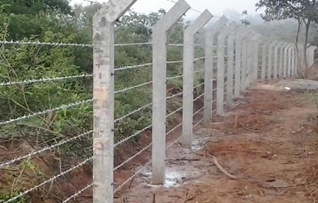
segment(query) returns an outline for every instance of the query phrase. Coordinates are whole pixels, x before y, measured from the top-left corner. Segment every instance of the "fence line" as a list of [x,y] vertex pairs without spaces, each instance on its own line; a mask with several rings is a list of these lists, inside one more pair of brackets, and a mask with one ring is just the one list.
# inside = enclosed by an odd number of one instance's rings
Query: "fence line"
[[[51,113],[86,106],[92,103],[93,113],[93,130],[82,129],[83,132],[71,137],[60,137],[55,143],[14,158],[0,162],[0,171],[36,156],[58,149],[63,145],[80,140],[93,134],[93,155],[82,159],[80,163],[63,170],[38,184],[10,197],[5,202],[13,202],[46,185],[92,162],[93,166],[93,183],[89,183],[71,194],[63,202],[67,202],[77,198],[88,189],[93,189],[93,203],[105,202],[110,203],[114,202],[114,194],[121,190],[140,173],[151,166],[152,172],[152,185],[161,185],[165,183],[165,167],[166,151],[179,141],[186,148],[191,148],[194,128],[202,124],[208,125],[212,123],[214,115],[223,115],[226,107],[233,107],[235,98],[240,97],[241,93],[258,81],[262,81],[297,76],[298,64],[305,63],[302,55],[298,58],[301,49],[297,51],[296,46],[291,43],[268,39],[252,30],[248,27],[230,22],[225,16],[219,17],[217,22],[211,27],[206,28],[205,39],[203,47],[195,41],[195,35],[215,16],[206,10],[202,13],[190,7],[186,0],[180,0],[167,12],[152,28],[152,42],[121,43],[115,44],[115,32],[114,25],[137,0],[119,0],[104,4],[100,11],[93,18],[93,43],[89,44],[19,41],[0,41],[0,45],[14,45],[93,48],[93,74],[83,73],[67,76],[51,77],[0,82],[0,88],[19,88],[24,85],[33,85],[37,83],[61,82],[83,78],[93,78],[93,99],[85,98],[59,106],[35,111],[29,111],[27,115],[20,115],[0,122],[0,127],[14,124],[24,120],[37,118],[45,120]],[[115,66],[115,49],[128,46],[146,46],[152,50],[152,62],[135,65]],[[183,42],[168,42],[167,33],[174,25],[180,24],[179,19],[191,9],[201,14],[196,20],[183,30]],[[115,164],[118,151],[128,146],[129,141],[148,136],[147,132],[151,131],[151,141],[135,153],[119,163]],[[131,163],[138,157],[144,153],[151,154],[148,160],[128,178],[120,183],[116,183],[115,174]],[[146,90],[152,90],[152,98],[145,104],[141,104],[133,110],[124,110],[129,102],[121,103],[120,99],[123,94],[130,95],[133,99],[148,100],[137,94]],[[148,69],[152,74],[152,79],[128,87],[117,83],[117,77],[122,77],[133,82],[135,75]],[[130,121],[141,122],[141,114],[146,114],[149,118],[139,126],[124,137],[120,137],[120,124]],[[182,60],[167,60],[167,50],[169,46],[182,50]],[[167,65],[173,66],[176,71],[181,69],[182,75],[167,76]],[[307,51],[309,65],[313,63],[316,47],[311,46]],[[177,82],[182,84],[177,92],[169,92],[166,87]],[[168,120],[178,116],[182,122],[170,128]],[[172,106],[169,102],[177,101],[182,100],[182,106]],[[196,56],[196,48],[202,48],[204,56]],[[123,113],[117,113],[115,109],[116,103],[123,109]],[[197,101],[203,101],[204,105],[196,108]]]

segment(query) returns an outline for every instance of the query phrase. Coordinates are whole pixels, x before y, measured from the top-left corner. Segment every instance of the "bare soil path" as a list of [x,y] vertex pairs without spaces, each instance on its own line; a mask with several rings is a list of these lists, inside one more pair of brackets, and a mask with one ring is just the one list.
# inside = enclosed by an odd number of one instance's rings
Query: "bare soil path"
[[[196,132],[195,144],[191,150],[183,149],[177,144],[167,151],[167,180],[165,186],[150,186],[151,170],[143,171],[139,176],[135,178],[130,188],[117,194],[116,202],[153,203],[267,203],[303,203],[318,202],[318,109],[316,103],[318,99],[318,93],[314,93],[277,90],[273,87],[269,88],[260,86],[245,95],[240,104],[225,116],[216,118],[213,125],[200,128]],[[216,166],[212,156],[215,156],[221,166],[230,174],[237,178],[232,180],[222,172]]]

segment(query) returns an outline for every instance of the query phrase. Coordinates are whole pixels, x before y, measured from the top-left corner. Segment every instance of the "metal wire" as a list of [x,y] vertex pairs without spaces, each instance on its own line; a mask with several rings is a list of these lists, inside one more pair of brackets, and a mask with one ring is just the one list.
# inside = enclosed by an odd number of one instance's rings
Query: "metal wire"
[[171,99],[178,96],[183,95],[183,92],[182,92],[175,94],[167,97],[167,99]]
[[135,86],[130,87],[116,91],[115,90],[115,94],[121,93],[131,90],[135,88],[137,88],[151,84],[152,84],[153,81],[149,81],[141,84],[139,84]]
[[50,82],[63,80],[70,79],[80,78],[91,77],[94,75],[92,74],[80,74],[82,75],[77,75],[61,77],[46,78],[34,79],[19,81],[8,82],[4,82],[0,83],[0,86],[4,86],[19,85],[25,84],[38,83]]
[[118,191],[125,185],[135,177],[143,170],[152,162],[150,161],[148,162],[142,167],[132,176],[125,181],[119,186],[115,189],[113,193],[116,193]]
[[73,199],[74,199],[84,192],[86,190],[92,187],[93,187],[94,184],[92,184],[94,183],[90,184],[85,187],[74,194],[62,202],[63,203],[65,203]]
[[182,63],[184,62],[181,60],[179,61],[168,61],[165,63],[169,64]]
[[183,75],[177,75],[179,76],[167,77],[166,80],[171,80],[181,78],[183,78]]
[[205,82],[201,83],[195,86],[194,87],[193,89],[197,88],[205,84]]
[[197,101],[199,99],[204,96],[204,93],[203,93],[197,97],[193,100],[193,102]]
[[182,123],[179,124],[166,133],[166,136],[173,132],[174,131],[181,126],[182,126]]
[[40,112],[34,113],[32,113],[28,115],[23,116],[13,119],[11,119],[7,121],[0,122],[0,126],[3,125],[5,125],[17,122],[23,120],[31,118],[37,116],[41,115],[55,111],[58,111],[64,109],[70,108],[81,105],[82,104],[89,103],[93,101],[93,99],[90,99],[82,101],[72,103],[51,109]]
[[129,162],[142,153],[152,146],[153,143],[150,143],[150,144],[135,154],[119,165],[112,170],[115,171],[122,167],[123,166],[127,163]]
[[48,151],[55,148],[70,142],[81,138],[85,136],[89,135],[93,133],[92,129],[91,131],[86,132],[74,137],[66,139],[55,144],[50,146],[45,147],[42,149],[38,151],[32,152],[26,155],[18,157],[6,162],[1,163],[0,165],[0,169],[4,167],[5,166],[12,164],[18,161],[20,161],[24,159],[29,158],[42,153],[46,151]]
[[30,45],[34,46],[38,45],[55,46],[65,46],[82,47],[93,47],[93,45],[91,44],[84,44],[70,43],[66,43],[56,42],[58,43],[47,42],[33,41],[35,42],[30,41],[24,42],[26,41],[9,41],[3,40],[5,41],[0,41],[0,44],[9,45]]
[[206,70],[204,69],[200,69],[193,72],[194,73],[204,72]]
[[171,116],[179,111],[183,109],[183,107],[181,107],[176,110],[167,115],[166,118],[170,117]]
[[114,145],[114,147],[116,147],[121,144],[138,135],[149,128],[152,127],[152,124],[149,125],[141,130],[138,131],[130,136],[123,139]]
[[193,115],[194,117],[196,115],[204,109],[204,105],[203,107],[196,111]]
[[203,119],[200,119],[197,123],[193,125],[193,128],[195,128],[200,124],[202,123]]
[[120,121],[128,117],[133,114],[143,110],[151,106],[153,103],[149,103],[149,104],[143,106],[125,115],[119,118],[114,120],[115,123]]
[[181,135],[180,137],[179,137],[167,146],[166,149],[167,150],[170,148],[179,141],[182,137]]
[[115,44],[115,47],[129,46],[144,45],[151,45],[154,43],[150,42],[140,42],[138,43],[129,43]]
[[48,183],[53,181],[58,178],[65,175],[66,174],[76,169],[93,160],[93,157],[92,157],[85,160],[79,164],[59,174],[45,181],[40,184],[29,189],[10,199],[3,203],[8,203],[14,201],[23,196],[39,188]]
[[205,60],[205,57],[197,57],[199,58],[196,58],[195,57],[194,62],[201,60]]
[[115,72],[118,71],[124,70],[137,68],[151,66],[154,64],[152,63],[147,63],[143,64],[135,65],[131,66],[119,67],[114,69]]
[[[0,44],[9,45],[30,45],[34,46],[38,45],[47,46],[64,46],[81,47],[93,47],[93,44],[85,44],[71,43],[53,42],[49,42],[31,41],[9,41],[3,40],[5,41],[0,41]],[[144,45],[151,45],[154,43],[150,42],[142,42],[140,43],[124,43],[114,44],[115,47],[129,46]]]
[[182,47],[185,45],[181,44],[174,44],[168,43],[167,46],[171,46]]

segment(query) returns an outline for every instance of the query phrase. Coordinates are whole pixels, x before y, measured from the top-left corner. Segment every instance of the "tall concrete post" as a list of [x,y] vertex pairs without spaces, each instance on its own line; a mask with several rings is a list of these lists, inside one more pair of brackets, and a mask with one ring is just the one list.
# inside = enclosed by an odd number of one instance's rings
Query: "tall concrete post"
[[212,115],[213,111],[212,107],[213,99],[213,77],[214,79],[213,71],[215,67],[214,66],[214,38],[219,31],[220,31],[222,27],[224,27],[228,20],[225,16],[222,16],[212,27],[208,29],[206,33],[205,46],[205,75],[204,96],[204,116],[203,120],[205,125],[207,125],[211,124],[212,120]]
[[93,152],[94,156],[93,165],[93,203],[113,203],[114,179],[113,180],[114,158],[114,58],[114,24],[137,0],[119,0],[114,2],[110,1],[104,5],[102,7],[93,17],[93,56],[94,64],[93,71],[94,75],[93,80],[93,97],[94,101],[93,108],[93,119],[94,124],[93,131]]
[[[279,42],[275,41],[269,44],[268,53],[268,60],[267,79],[270,80],[272,79],[273,69],[275,62],[274,57],[275,59],[274,53],[273,55],[273,50],[275,46],[275,45]],[[277,63],[277,58],[276,60],[276,65]]]
[[184,37],[183,60],[183,102],[182,125],[182,145],[187,148],[191,148],[192,144],[193,124],[193,94],[194,72],[194,35],[212,18],[212,14],[206,10],[189,26],[188,26],[184,32]]
[[282,63],[280,62],[282,62],[281,57],[280,58],[282,52],[279,52],[284,45],[284,42],[279,42],[274,48],[274,77],[272,78],[277,79],[279,71],[280,68]]
[[221,116],[224,112],[224,84],[225,68],[224,63],[225,53],[224,55],[225,50],[224,46],[225,40],[236,28],[236,24],[235,23],[231,23],[228,27],[226,27],[222,30],[218,36],[217,55],[217,106],[216,113]]
[[246,29],[245,29],[241,27],[236,36],[235,43],[235,65],[234,78],[235,76],[234,83],[234,97],[237,98],[240,96],[241,86],[242,68],[242,61],[243,57],[242,48],[243,48],[242,43],[243,40],[246,36]]
[[166,57],[167,32],[175,23],[179,19],[191,8],[184,0],[179,0],[155,25],[153,28],[153,102],[152,125],[152,139],[153,143],[152,148],[152,184],[157,185],[164,184],[165,179],[166,137],[166,74],[167,70]]
[[268,48],[269,44],[268,41],[264,41],[262,45],[262,56],[261,71],[261,80],[264,81],[265,81],[266,77],[266,70],[268,58]]
[[235,48],[236,44],[236,42],[235,40],[237,35],[240,30],[241,29],[237,29],[228,36],[228,58],[227,77],[227,88],[226,93],[227,91],[226,99],[227,105],[231,107],[233,103],[234,89],[234,71],[235,63],[234,59],[236,56]]

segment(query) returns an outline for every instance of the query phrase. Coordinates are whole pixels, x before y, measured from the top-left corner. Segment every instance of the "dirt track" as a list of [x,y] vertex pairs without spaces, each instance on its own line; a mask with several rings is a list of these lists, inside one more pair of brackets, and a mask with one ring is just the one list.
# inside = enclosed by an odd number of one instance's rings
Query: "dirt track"
[[[318,144],[318,109],[315,102],[318,93],[307,93],[266,90],[261,88],[247,93],[241,104],[234,109],[224,117],[216,118],[213,125],[197,130],[195,144],[192,150],[187,150],[176,146],[169,149],[167,161],[167,181],[165,187],[150,186],[150,171],[145,171],[134,179],[130,189],[120,192],[117,196],[116,202],[173,203],[245,203],[249,202],[262,203],[297,203],[318,202],[318,158],[317,154]],[[211,155],[215,156],[223,168],[229,173],[235,176],[236,180],[228,177],[216,167]]]

